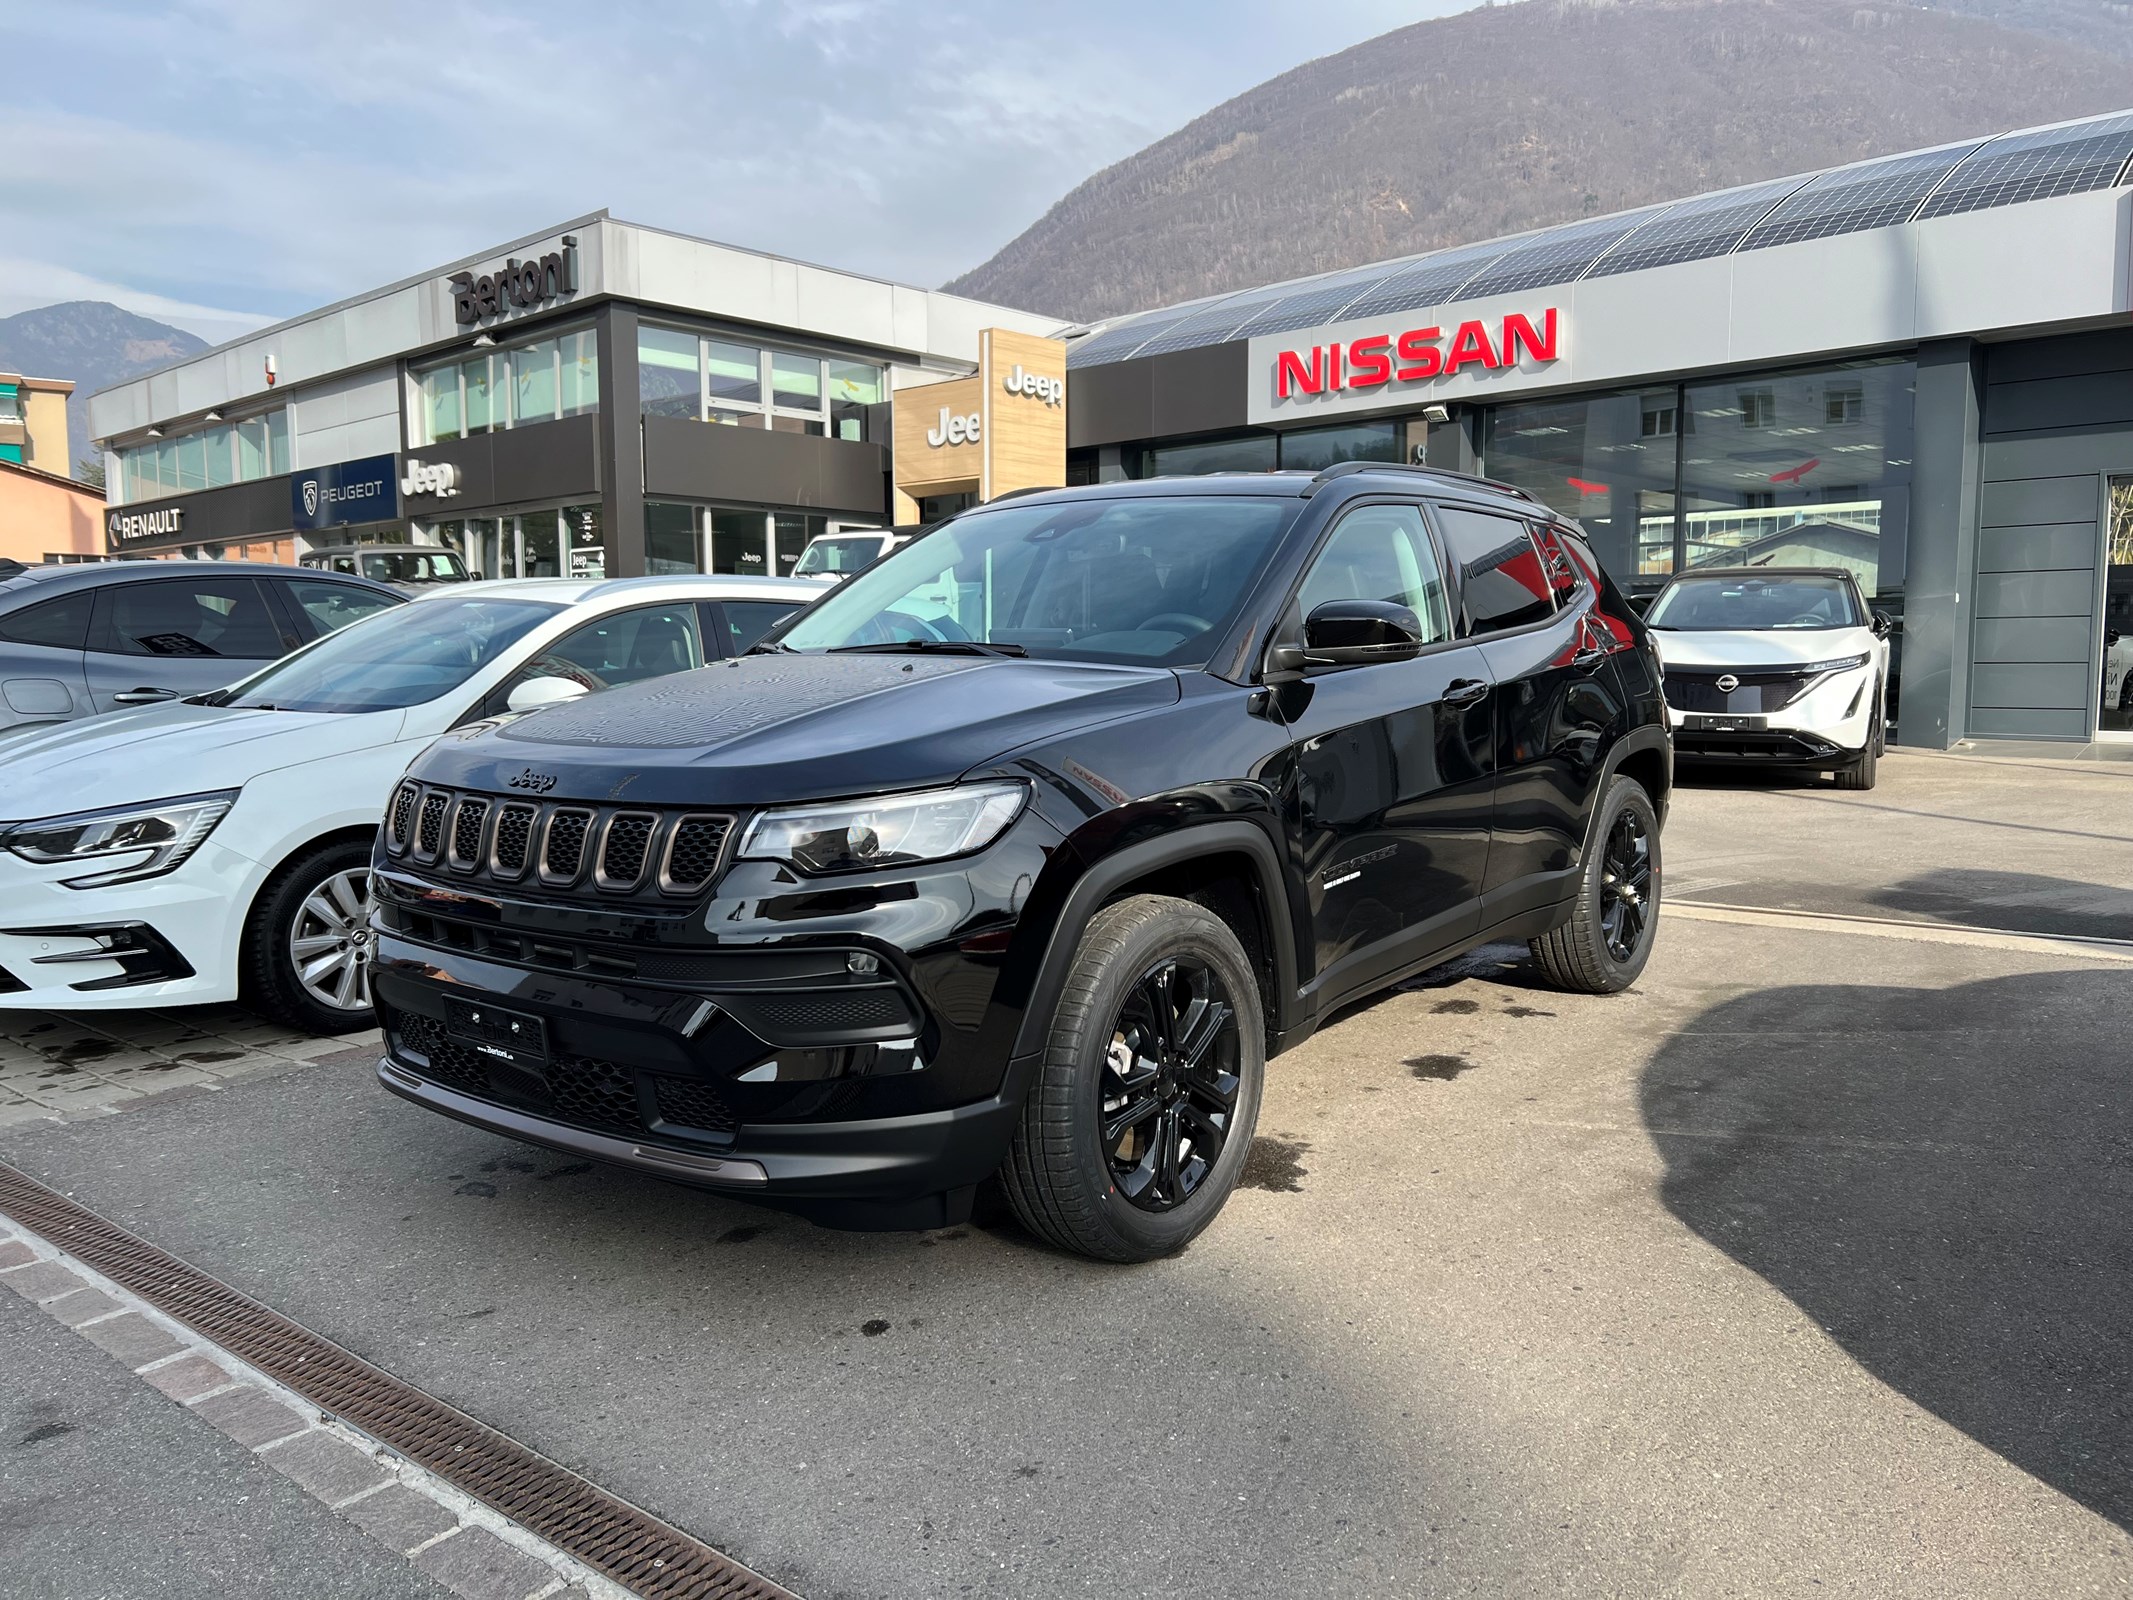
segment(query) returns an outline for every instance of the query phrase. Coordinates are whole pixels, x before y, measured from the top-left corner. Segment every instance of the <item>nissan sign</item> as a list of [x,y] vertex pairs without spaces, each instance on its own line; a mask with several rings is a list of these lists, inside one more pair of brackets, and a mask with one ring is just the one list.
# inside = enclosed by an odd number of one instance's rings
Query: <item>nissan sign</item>
[[1506,379],[1537,379],[1562,363],[1567,374],[1568,314],[1558,305],[1511,309],[1499,301],[1416,315],[1413,325],[1388,324],[1380,319],[1355,319],[1320,328],[1257,336],[1249,341],[1251,388],[1247,410],[1252,423],[1285,422],[1307,416],[1369,412],[1459,398],[1496,388]]

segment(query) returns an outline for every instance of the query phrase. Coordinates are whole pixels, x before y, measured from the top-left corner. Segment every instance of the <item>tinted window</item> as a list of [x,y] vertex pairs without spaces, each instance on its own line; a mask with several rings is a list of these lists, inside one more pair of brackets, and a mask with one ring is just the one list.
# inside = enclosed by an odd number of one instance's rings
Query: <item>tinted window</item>
[[1462,636],[1470,636],[1518,627],[1550,617],[1554,610],[1550,584],[1525,524],[1512,518],[1441,505],[1434,510],[1452,563],[1460,576]]
[[0,617],[0,641],[77,650],[84,647],[93,597],[92,592],[84,592],[32,605]]
[[800,607],[798,602],[730,601],[722,602],[725,624],[727,653],[733,655],[744,653],[767,634],[776,625]]
[[121,654],[263,660],[280,656],[285,648],[260,587],[250,579],[159,580],[122,585],[107,591],[109,610],[104,647]]
[[315,635],[327,634],[397,603],[390,597],[353,586],[298,579],[286,584],[289,594],[314,627]]
[[1532,536],[1541,553],[1543,569],[1558,608],[1567,606],[1578,592],[1580,585],[1579,573],[1566,546],[1568,542],[1553,525],[1535,524],[1532,529]]
[[646,607],[613,614],[577,628],[539,654],[515,676],[515,682],[543,676],[562,676],[593,690],[625,683],[644,681],[704,665],[701,633],[695,607],[686,603],[660,607]]
[[1356,599],[1384,601],[1410,606],[1422,623],[1425,643],[1450,637],[1449,606],[1437,555],[1417,507],[1369,504],[1344,516],[1307,574],[1299,594],[1298,611],[1305,620],[1317,606],[1330,601]]

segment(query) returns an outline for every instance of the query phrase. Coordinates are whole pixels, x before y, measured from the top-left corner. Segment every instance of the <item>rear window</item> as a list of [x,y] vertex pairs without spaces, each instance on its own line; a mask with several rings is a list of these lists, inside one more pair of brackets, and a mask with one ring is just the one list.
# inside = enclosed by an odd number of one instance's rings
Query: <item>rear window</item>
[[1462,635],[1471,636],[1521,627],[1551,617],[1555,609],[1552,582],[1524,521],[1456,507],[1437,506],[1433,510],[1461,585]]
[[93,598],[90,592],[83,592],[34,604],[0,617],[0,641],[55,648],[78,650],[84,648]]

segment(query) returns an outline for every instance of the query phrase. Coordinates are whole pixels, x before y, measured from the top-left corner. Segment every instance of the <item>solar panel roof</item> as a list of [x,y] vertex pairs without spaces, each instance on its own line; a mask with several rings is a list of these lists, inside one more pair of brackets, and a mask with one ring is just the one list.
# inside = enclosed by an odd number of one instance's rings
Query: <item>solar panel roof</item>
[[1962,160],[1980,146],[1973,144],[1904,155],[1824,172],[1800,188],[1747,233],[1737,248],[1751,250],[1889,226],[1908,220],[1920,204]]
[[1949,215],[2106,188],[2121,182],[2133,153],[2133,113],[2068,126],[2005,136],[1986,145],[1955,169],[1919,210],[1920,218]]

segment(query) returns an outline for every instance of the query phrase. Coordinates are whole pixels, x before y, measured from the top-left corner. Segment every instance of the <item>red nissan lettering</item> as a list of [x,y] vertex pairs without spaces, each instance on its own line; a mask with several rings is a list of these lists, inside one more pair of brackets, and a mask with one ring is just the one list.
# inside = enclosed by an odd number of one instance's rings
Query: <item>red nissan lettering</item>
[[1301,351],[1283,350],[1277,355],[1277,398],[1288,398],[1293,389],[1306,394],[1318,394],[1323,388],[1319,348],[1314,346],[1309,351],[1309,366],[1305,367]]
[[1453,375],[1467,365],[1480,365],[1491,370],[1502,364],[1483,324],[1470,320],[1459,327],[1447,354],[1443,370],[1446,376]]
[[1408,330],[1400,335],[1397,346],[1399,358],[1404,364],[1396,374],[1403,383],[1433,378],[1441,372],[1443,365],[1443,352],[1440,346],[1442,335],[1438,326]]
[[1349,387],[1354,388],[1374,387],[1390,381],[1393,366],[1386,352],[1391,343],[1390,335],[1376,335],[1357,339],[1349,344],[1347,353],[1350,366]]
[[1519,361],[1521,346],[1537,362],[1551,362],[1557,359],[1558,331],[1558,311],[1551,306],[1543,314],[1541,331],[1537,334],[1530,320],[1521,313],[1508,314],[1504,321],[1502,363],[1513,366]]

